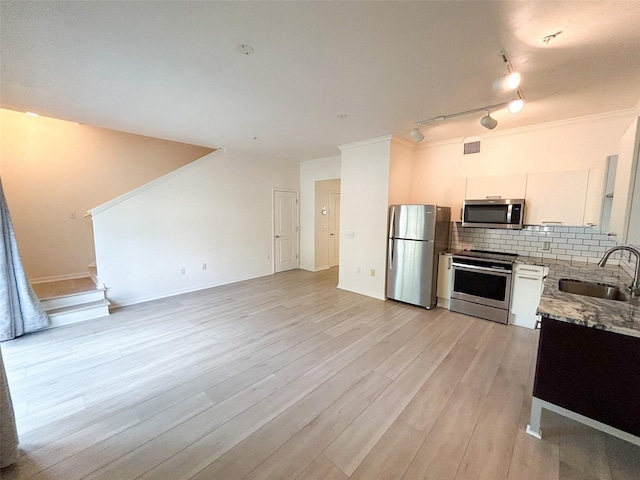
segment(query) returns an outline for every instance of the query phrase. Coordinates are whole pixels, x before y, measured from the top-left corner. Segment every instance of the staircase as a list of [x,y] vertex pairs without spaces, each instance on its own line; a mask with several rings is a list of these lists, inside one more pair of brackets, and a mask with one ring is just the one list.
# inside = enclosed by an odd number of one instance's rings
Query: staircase
[[106,289],[98,283],[96,268],[93,264],[89,269],[89,276],[80,278],[33,284],[32,286],[40,302],[51,321],[51,327],[66,325],[86,320],[108,316],[110,303],[105,296]]

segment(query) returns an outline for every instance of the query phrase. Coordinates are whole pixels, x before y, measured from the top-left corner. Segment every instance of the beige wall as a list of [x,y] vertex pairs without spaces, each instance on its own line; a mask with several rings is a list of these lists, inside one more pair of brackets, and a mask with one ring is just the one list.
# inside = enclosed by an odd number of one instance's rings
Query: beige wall
[[317,181],[315,185],[315,207],[314,211],[315,223],[315,271],[329,268],[329,215],[322,215],[322,208],[330,210],[330,192],[340,192],[340,179],[327,180]]
[[95,260],[91,219],[83,216],[88,210],[210,153],[213,149],[167,141],[43,117],[31,117],[19,112],[0,110],[0,173],[11,213],[24,266],[29,279],[76,276],[87,272],[87,266]]
[[300,268],[311,271],[315,271],[316,260],[315,253],[316,248],[315,241],[316,236],[315,217],[315,186],[317,181],[333,179],[338,179],[341,174],[341,158],[338,156],[312,160],[299,163],[300,183]]
[[481,154],[462,155],[464,139],[423,145],[416,149],[413,171],[412,201],[418,203],[434,203],[447,206],[455,203],[453,198],[458,190],[458,181],[467,177],[472,177],[589,169],[602,167],[608,155],[617,154],[620,138],[633,118],[629,112],[588,117],[481,135]]

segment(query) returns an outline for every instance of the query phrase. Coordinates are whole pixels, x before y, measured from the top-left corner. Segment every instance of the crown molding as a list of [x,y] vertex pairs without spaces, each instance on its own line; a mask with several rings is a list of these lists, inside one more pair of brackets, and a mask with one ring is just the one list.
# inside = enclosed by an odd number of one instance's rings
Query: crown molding
[[[521,133],[541,130],[563,126],[572,125],[591,122],[595,121],[640,114],[640,111],[634,107],[628,109],[605,112],[578,117],[542,123],[509,129],[497,132],[491,132],[473,136],[481,139],[512,135]],[[419,144],[417,148],[419,150],[426,148],[445,145],[463,143],[466,137],[457,137],[450,139]]]
[[373,144],[384,142],[388,142],[392,140],[392,135],[388,135],[384,136],[371,139],[355,142],[337,146],[342,151],[346,149],[355,148]]

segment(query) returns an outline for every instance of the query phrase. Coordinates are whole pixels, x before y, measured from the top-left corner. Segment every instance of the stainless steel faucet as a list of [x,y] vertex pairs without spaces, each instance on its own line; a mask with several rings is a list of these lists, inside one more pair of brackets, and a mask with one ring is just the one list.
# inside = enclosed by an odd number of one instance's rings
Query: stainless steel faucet
[[630,245],[624,245],[613,247],[607,250],[599,262],[597,266],[604,267],[608,259],[611,254],[616,251],[628,251],[636,256],[635,273],[633,283],[628,287],[633,295],[637,294],[639,289],[640,275],[640,252],[637,248]]

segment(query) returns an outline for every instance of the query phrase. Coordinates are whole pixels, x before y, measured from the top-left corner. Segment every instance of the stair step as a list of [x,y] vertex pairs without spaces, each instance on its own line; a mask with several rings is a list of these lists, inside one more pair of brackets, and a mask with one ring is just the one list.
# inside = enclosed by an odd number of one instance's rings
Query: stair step
[[105,289],[93,288],[95,289],[83,292],[69,294],[46,298],[41,298],[40,302],[46,312],[61,308],[70,307],[76,305],[85,304],[98,301],[105,299]]
[[110,303],[105,297],[101,300],[85,303],[59,308],[54,309],[47,312],[51,322],[51,327],[55,327],[92,319],[109,316],[109,307]]
[[72,294],[95,290],[96,286],[94,282],[90,276],[87,276],[79,278],[32,284],[33,289],[39,299],[45,299]]

